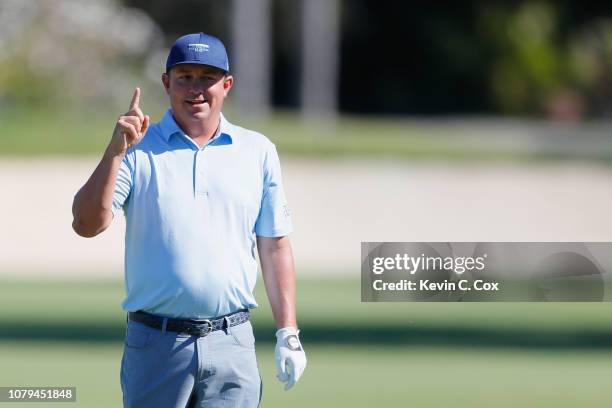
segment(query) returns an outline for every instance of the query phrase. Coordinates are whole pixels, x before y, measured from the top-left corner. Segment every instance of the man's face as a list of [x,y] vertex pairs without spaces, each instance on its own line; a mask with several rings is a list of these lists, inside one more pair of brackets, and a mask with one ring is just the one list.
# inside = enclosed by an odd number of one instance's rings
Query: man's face
[[233,84],[233,77],[225,74],[221,71],[210,66],[194,64],[180,64],[171,68],[170,72],[162,74],[162,81],[169,96],[174,116],[180,121],[186,123],[195,121],[200,122],[217,118],[222,107],[224,100]]

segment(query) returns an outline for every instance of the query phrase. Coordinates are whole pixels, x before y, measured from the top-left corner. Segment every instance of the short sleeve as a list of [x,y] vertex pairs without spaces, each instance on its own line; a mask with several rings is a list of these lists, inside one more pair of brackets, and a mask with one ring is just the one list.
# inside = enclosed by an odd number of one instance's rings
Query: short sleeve
[[133,158],[133,153],[125,156],[121,163],[118,173],[113,196],[112,207],[111,209],[114,217],[118,211],[123,208],[128,198],[131,191],[133,178],[133,163],[131,159]]
[[258,217],[255,226],[255,232],[257,236],[268,237],[279,237],[287,235],[293,231],[291,216],[283,187],[281,174],[280,163],[276,149],[274,145],[270,144],[265,156],[263,173],[264,179],[262,200]]

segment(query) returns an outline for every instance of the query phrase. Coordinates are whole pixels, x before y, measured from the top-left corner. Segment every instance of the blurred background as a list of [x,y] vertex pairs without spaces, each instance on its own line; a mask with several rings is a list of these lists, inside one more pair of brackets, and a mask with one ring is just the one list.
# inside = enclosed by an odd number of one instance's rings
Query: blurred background
[[474,1],[413,4],[380,0],[174,0],[0,0],[0,184],[4,198],[0,203],[0,386],[76,386],[79,407],[121,406],[119,372],[126,318],[119,305],[123,297],[123,217],[119,217],[102,236],[83,240],[71,231],[71,198],[91,174],[109,139],[117,116],[126,110],[135,85],[142,87],[142,109],[158,122],[168,105],[160,80],[168,49],[179,35],[201,31],[220,37],[227,46],[236,83],[223,112],[230,121],[265,133],[278,146],[296,231],[292,236],[299,276],[298,297],[299,320],[310,366],[295,390],[285,394],[273,374],[274,326],[261,282],[256,289],[260,306],[254,317],[264,389],[263,406],[370,407],[374,405],[432,407],[451,405],[458,407],[608,407],[612,402],[609,379],[612,374],[612,308],[606,303],[364,303],[360,303],[360,241],[612,241],[612,19],[612,9],[604,3],[584,1]]

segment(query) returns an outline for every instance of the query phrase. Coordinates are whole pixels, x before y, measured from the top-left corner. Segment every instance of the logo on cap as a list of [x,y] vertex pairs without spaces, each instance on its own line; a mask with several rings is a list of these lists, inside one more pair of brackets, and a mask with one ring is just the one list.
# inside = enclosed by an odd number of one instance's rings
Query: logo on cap
[[189,51],[200,52],[204,52],[209,51],[210,46],[207,44],[195,43],[193,44],[188,44],[188,49]]

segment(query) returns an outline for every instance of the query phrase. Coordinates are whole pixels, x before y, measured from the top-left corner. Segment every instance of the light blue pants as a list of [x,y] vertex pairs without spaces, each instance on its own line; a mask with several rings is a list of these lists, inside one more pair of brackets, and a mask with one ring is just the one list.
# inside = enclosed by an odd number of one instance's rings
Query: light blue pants
[[251,324],[248,322],[223,330],[214,331],[205,337],[199,337],[151,328],[141,323],[128,320],[120,375],[124,407],[129,408],[166,408],[235,407],[246,408],[257,407],[261,398],[262,385],[255,354],[255,341]]

